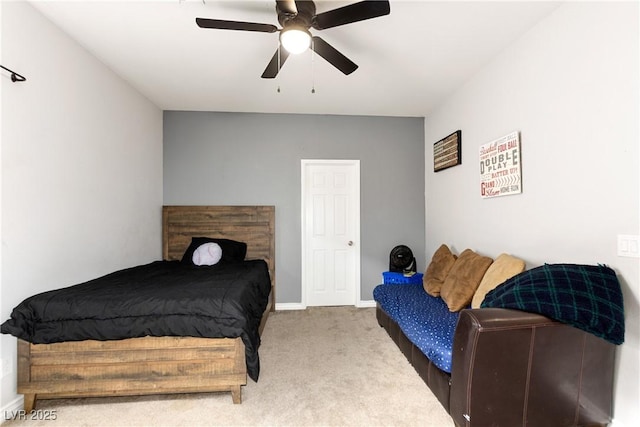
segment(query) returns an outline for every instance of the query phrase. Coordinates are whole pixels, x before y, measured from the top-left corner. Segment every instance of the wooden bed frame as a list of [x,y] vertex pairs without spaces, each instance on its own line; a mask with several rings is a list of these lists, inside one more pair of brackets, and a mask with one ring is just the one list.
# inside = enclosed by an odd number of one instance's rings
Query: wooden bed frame
[[[241,338],[147,337],[120,340],[67,342],[48,344],[34,344],[18,339],[18,393],[24,394],[24,409],[28,412],[35,408],[36,400],[75,397],[119,396],[230,391],[234,403],[241,403],[241,386],[246,385],[247,378],[244,345]],[[269,267],[272,288],[268,306],[259,325],[261,334],[269,313],[274,309],[275,293],[275,212],[274,206],[163,206],[163,258],[167,260],[179,260],[194,237],[202,236],[226,238],[247,242],[247,259],[265,259]]]

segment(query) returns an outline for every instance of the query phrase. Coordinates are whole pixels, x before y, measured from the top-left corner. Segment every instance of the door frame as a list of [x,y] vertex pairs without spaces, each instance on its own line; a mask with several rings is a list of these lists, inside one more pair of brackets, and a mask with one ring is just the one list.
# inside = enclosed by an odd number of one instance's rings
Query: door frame
[[355,243],[354,258],[354,276],[355,296],[354,306],[359,306],[361,299],[361,242],[360,233],[361,219],[360,210],[361,200],[360,177],[360,160],[332,159],[301,159],[301,202],[300,207],[301,219],[301,298],[303,307],[307,308],[307,289],[308,285],[306,277],[308,259],[306,258],[307,238],[305,232],[307,224],[307,219],[305,215],[306,187],[306,171],[309,166],[320,165],[352,165],[355,169],[356,178],[354,181],[354,188],[357,200],[354,207],[354,239]]

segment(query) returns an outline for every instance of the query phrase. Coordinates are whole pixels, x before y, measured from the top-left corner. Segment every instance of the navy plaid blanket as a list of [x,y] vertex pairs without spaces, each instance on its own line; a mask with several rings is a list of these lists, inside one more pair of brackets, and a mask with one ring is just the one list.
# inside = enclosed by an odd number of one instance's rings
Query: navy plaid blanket
[[614,271],[609,267],[601,265],[551,264],[545,264],[512,277],[486,295],[480,307],[493,307],[508,308],[537,313],[584,330],[617,345],[623,343],[625,330],[623,300],[620,284]]

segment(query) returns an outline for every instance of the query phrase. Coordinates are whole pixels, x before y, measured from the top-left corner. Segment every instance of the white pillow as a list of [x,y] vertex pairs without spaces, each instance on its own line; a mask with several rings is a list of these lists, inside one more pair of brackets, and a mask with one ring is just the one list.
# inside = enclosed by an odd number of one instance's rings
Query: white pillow
[[192,258],[193,263],[198,266],[207,265],[209,266],[214,265],[219,262],[222,256],[222,248],[216,243],[210,242],[201,245],[195,250]]

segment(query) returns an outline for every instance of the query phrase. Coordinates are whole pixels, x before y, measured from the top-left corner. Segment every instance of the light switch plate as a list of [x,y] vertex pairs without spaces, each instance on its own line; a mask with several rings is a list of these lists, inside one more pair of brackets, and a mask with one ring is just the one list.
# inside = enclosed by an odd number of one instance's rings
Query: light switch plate
[[617,252],[618,256],[640,258],[640,235],[618,235]]

